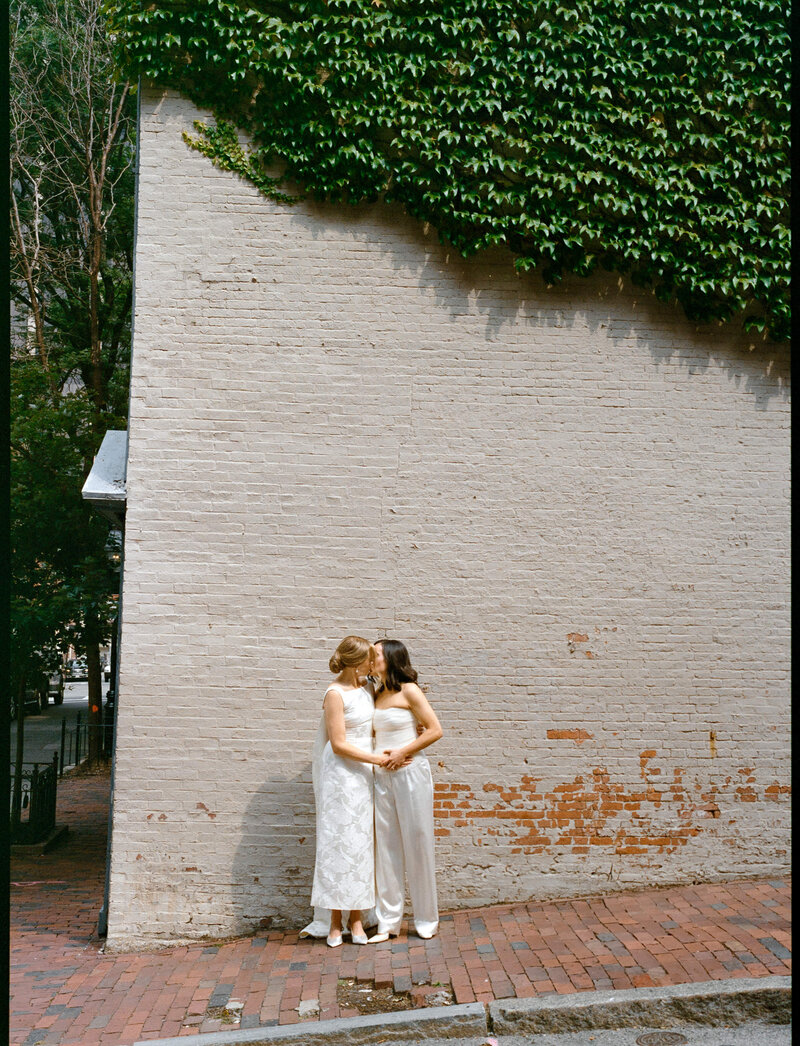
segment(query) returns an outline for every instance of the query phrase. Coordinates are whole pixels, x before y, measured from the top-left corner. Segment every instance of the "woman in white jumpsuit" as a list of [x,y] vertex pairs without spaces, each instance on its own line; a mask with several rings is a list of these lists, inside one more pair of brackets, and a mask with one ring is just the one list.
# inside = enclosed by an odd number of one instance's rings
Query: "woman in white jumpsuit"
[[435,877],[432,775],[427,758],[419,753],[443,735],[437,718],[420,687],[416,684],[417,674],[411,665],[406,647],[399,641],[386,639],[376,643],[373,673],[381,680],[376,692],[373,724],[375,735],[375,752],[389,757],[383,766],[376,766],[374,773],[376,861],[376,913],[379,930],[369,943],[379,943],[399,933],[404,913],[405,877],[407,872],[415,929],[420,937],[427,939],[436,934],[439,919]]

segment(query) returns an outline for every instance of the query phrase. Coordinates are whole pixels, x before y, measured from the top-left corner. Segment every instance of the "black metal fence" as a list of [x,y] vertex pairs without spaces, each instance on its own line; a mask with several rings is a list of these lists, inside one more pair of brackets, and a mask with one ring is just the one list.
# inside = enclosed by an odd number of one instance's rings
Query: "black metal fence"
[[17,783],[12,766],[11,813],[11,839],[13,843],[27,844],[40,842],[45,839],[55,825],[58,770],[58,753],[54,753],[52,763],[23,763],[21,780]]
[[[66,719],[62,719],[60,754],[60,772],[59,776],[63,776],[65,768],[81,763],[88,755],[90,726],[80,711],[73,727],[68,727]],[[101,729],[100,749],[103,757],[107,759],[111,757],[113,749],[114,710],[112,701],[108,701],[104,708]]]
[[78,712],[74,727],[68,727],[66,719],[62,719],[61,729],[60,758],[59,764],[60,770],[59,776],[63,776],[65,768],[79,764],[88,754],[88,722],[83,718],[82,713]]
[[[87,718],[79,711],[73,727],[69,727],[66,718],[62,719],[61,729],[60,750],[53,753],[52,762],[23,762],[20,782],[15,780],[15,766],[11,764],[11,838],[14,843],[35,843],[44,840],[55,825],[57,790],[57,782],[67,768],[78,765],[88,757],[90,725]],[[114,714],[113,691],[109,691],[108,699],[103,711],[100,747],[102,756],[107,759],[111,757],[113,750]]]

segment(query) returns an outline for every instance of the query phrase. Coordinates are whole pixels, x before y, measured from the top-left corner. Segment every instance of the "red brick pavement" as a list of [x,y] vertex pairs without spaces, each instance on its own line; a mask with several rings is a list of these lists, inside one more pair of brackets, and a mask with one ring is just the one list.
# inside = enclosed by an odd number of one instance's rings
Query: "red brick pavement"
[[135,954],[105,955],[95,930],[104,879],[108,776],[66,779],[59,786],[59,821],[70,826],[68,841],[50,855],[12,860],[11,1000],[12,1046],[43,1044],[63,1046],[122,1046],[138,1040],[213,1031],[226,1026],[206,1012],[236,999],[243,1004],[241,1027],[298,1022],[300,1001],[319,999],[321,1019],[355,1014],[336,1005],[337,979],[354,978],[403,991],[419,984],[451,984],[457,1002],[658,985],[791,973],[790,879],[755,880],[642,891],[539,903],[522,903],[453,912],[443,917],[439,935],[428,942],[411,935],[378,946],[327,948],[323,942],[300,940],[295,933],[268,932],[233,941]]

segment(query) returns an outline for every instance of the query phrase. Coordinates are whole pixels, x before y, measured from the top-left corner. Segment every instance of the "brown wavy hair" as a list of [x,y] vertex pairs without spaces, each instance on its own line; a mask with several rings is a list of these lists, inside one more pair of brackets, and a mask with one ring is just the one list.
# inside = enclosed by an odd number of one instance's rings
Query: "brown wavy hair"
[[417,682],[418,674],[411,664],[407,648],[401,641],[390,639],[378,639],[373,645],[381,644],[386,665],[386,673],[384,682],[380,686],[380,691],[394,692],[402,689],[403,683]]

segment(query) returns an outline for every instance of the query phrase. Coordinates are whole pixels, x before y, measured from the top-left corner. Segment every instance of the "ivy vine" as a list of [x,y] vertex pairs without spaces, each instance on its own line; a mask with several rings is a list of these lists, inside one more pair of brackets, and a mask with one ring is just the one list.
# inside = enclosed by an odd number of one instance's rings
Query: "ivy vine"
[[[275,169],[316,199],[355,203],[380,199],[398,202],[466,256],[498,243],[512,250],[519,270],[538,268],[550,284],[569,272],[587,276],[599,267],[625,274],[666,301],[678,301],[692,321],[726,320],[745,310],[744,325],[782,341],[789,333],[789,114],[790,50],[787,5],[773,0],[641,2],[609,0],[154,0],[107,0],[120,60],[127,72],[179,90],[217,118],[190,140],[215,162],[249,177],[265,194],[291,202],[266,171]],[[253,145],[247,152],[238,145],[237,128],[246,132]]]

